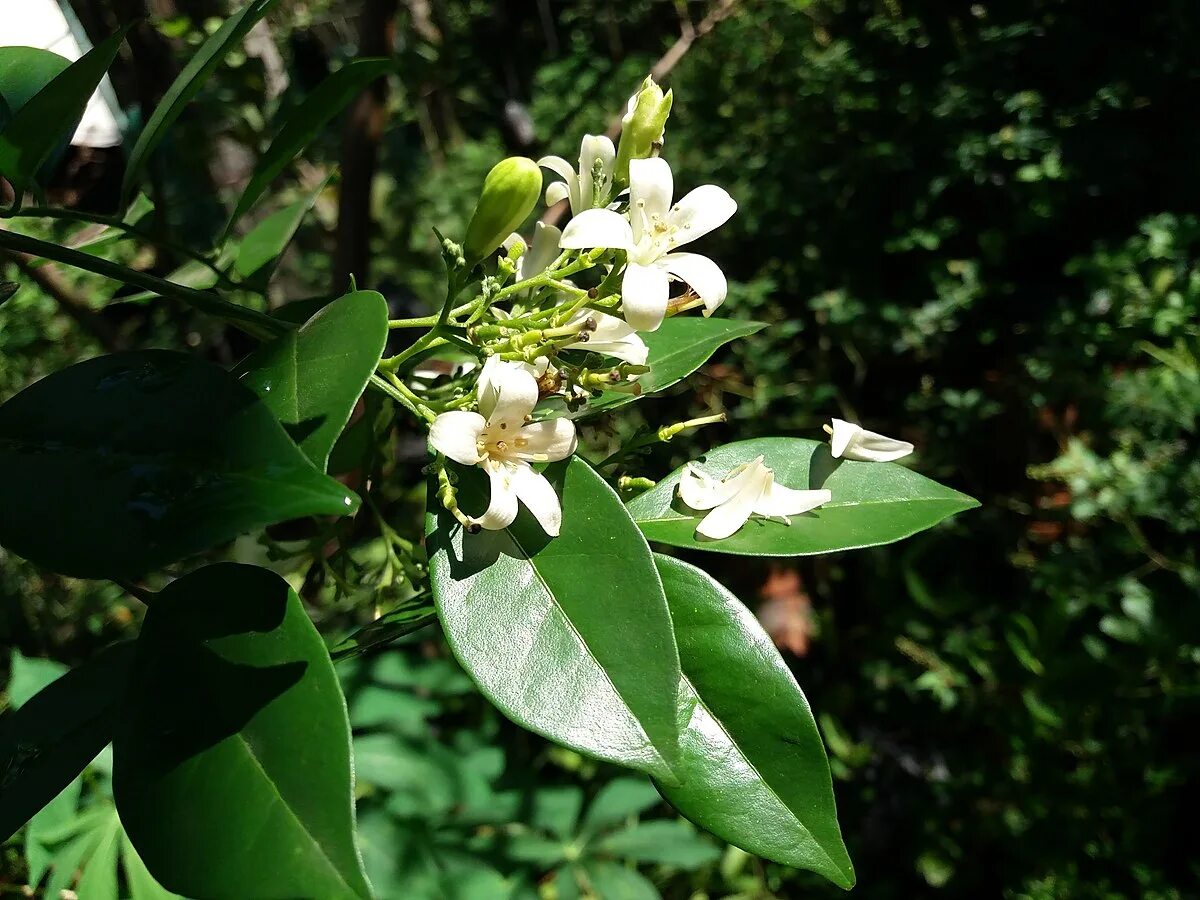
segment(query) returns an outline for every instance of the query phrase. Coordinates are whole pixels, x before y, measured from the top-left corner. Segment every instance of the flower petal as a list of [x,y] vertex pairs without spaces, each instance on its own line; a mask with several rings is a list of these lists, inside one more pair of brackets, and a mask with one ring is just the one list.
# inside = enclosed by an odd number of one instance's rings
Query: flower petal
[[792,489],[777,483],[773,477],[753,509],[755,514],[770,517],[785,517],[805,513],[831,501],[831,491],[822,489],[814,490],[802,490]]
[[576,428],[574,422],[566,418],[559,417],[525,425],[516,434],[517,439],[525,441],[524,446],[518,446],[512,454],[521,459],[540,462],[550,462],[563,459],[572,454],[577,446]]
[[509,526],[515,520],[518,510],[518,498],[514,484],[522,467],[528,469],[528,465],[523,463],[508,463],[489,460],[483,465],[490,478],[490,501],[487,510],[474,520],[483,528],[490,530],[500,530]]
[[535,276],[546,270],[559,254],[558,243],[562,233],[557,227],[539,221],[535,225],[534,235],[531,245],[519,262],[518,280],[524,280]]
[[628,262],[622,284],[622,302],[626,322],[638,331],[654,331],[660,326],[666,312],[669,296],[669,280],[667,270],[658,266],[645,266],[632,262]]
[[619,213],[606,209],[589,209],[578,214],[567,225],[560,239],[559,246],[564,249],[589,249],[598,247],[617,249],[631,249],[633,245],[633,235],[628,221]]
[[835,418],[832,419],[831,452],[834,458],[873,462],[886,462],[898,460],[912,453],[915,447],[911,443],[890,438],[880,434],[866,430],[856,424]]
[[667,223],[677,229],[671,236],[671,247],[678,246],[695,240],[710,232],[726,222],[737,211],[737,204],[728,192],[716,185],[702,185],[685,195],[667,215]]
[[588,341],[568,344],[564,349],[579,349],[604,354],[637,365],[645,365],[648,355],[648,347],[632,326],[618,317],[597,311],[585,309],[573,316],[568,324],[578,325],[590,317],[596,322],[596,327],[590,334]]
[[437,416],[431,427],[429,441],[435,450],[460,463],[467,465],[476,464],[483,458],[478,449],[478,442],[480,435],[486,424],[483,416],[476,412],[459,410],[442,413]]
[[633,224],[633,236],[635,244],[651,231],[653,217],[666,218],[670,209],[673,192],[673,176],[669,164],[662,158],[635,159],[630,161],[630,217]]
[[488,358],[481,371],[477,385],[477,397],[480,411],[490,424],[504,422],[514,429],[524,424],[525,417],[530,414],[538,398],[538,389],[535,376],[527,365],[519,362],[502,360],[497,355]]
[[699,524],[696,530],[698,534],[716,541],[729,537],[744,525],[754,511],[770,482],[772,472],[760,463],[745,471],[734,480],[738,482],[737,488],[730,497],[710,512]]
[[551,183],[546,187],[544,199],[547,207],[551,206],[565,199],[569,199],[570,193],[570,187],[565,183],[560,181],[556,181]]
[[611,182],[616,153],[612,140],[606,136],[585,135],[581,143],[579,163],[579,186],[580,212],[597,205],[594,190],[593,168],[598,159],[601,165],[601,183],[602,193],[606,195],[608,186]]
[[706,256],[692,253],[671,253],[662,257],[659,261],[669,272],[675,275],[691,287],[704,303],[706,316],[716,310],[725,300],[728,292],[727,280],[718,265]]
[[561,503],[549,480],[526,465],[519,465],[510,480],[510,484],[516,495],[534,517],[549,537],[557,537],[560,533],[562,517]]
[[689,508],[697,510],[710,510],[730,498],[733,488],[719,480],[714,478],[690,462],[685,468],[678,485],[678,495]]

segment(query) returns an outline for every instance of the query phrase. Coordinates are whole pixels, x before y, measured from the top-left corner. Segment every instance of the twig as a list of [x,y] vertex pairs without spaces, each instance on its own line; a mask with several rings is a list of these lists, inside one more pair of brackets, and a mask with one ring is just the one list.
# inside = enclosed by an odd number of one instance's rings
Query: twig
[[97,340],[107,353],[113,353],[123,349],[123,343],[116,330],[80,297],[57,270],[48,267],[44,268],[30,265],[31,255],[10,251],[4,255],[12,260],[24,277],[33,282],[55,301],[63,312]]

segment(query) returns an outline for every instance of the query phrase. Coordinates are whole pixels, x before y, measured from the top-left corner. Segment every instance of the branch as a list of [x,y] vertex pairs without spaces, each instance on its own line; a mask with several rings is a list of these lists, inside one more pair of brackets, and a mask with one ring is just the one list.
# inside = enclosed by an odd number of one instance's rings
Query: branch
[[113,353],[123,349],[123,342],[115,329],[80,297],[62,275],[51,267],[35,267],[30,264],[35,257],[22,253],[10,251],[5,255],[11,259],[25,278],[33,282],[55,301],[62,311],[96,339],[106,352]]

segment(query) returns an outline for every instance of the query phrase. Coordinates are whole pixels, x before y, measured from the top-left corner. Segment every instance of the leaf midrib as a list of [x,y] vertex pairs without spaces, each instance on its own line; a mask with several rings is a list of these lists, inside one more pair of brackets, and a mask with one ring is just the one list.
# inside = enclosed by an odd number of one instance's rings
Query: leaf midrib
[[[848,502],[833,502],[821,505],[820,510],[846,509],[877,505],[901,504],[905,505],[943,503],[957,504],[962,503],[954,498],[913,498],[886,500],[875,500]],[[703,516],[688,516],[677,513],[673,516],[649,518],[641,518],[634,516],[635,524],[652,524],[685,521],[698,521]]]

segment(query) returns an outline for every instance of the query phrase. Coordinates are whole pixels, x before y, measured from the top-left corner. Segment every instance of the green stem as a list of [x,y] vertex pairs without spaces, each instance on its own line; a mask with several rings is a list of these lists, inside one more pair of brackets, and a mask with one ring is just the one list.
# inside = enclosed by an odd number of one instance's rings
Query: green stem
[[215,294],[190,288],[116,264],[102,258],[0,228],[0,248],[58,262],[178,300],[199,311],[225,320],[252,336],[264,340],[277,336],[291,330],[291,326],[260,312],[228,301]]

